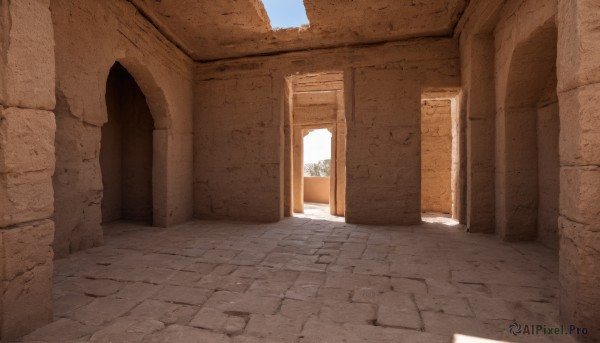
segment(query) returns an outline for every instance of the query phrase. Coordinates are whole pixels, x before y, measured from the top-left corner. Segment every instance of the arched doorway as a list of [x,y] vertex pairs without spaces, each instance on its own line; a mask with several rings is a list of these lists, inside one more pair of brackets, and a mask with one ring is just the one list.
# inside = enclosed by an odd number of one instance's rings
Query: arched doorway
[[106,101],[108,116],[108,121],[102,128],[101,139],[100,162],[102,174],[103,189],[102,208],[102,224],[118,220],[142,221],[148,223],[153,223],[153,193],[152,182],[153,154],[153,140],[154,122],[144,94],[130,73],[120,63],[115,63],[108,76],[106,88]]

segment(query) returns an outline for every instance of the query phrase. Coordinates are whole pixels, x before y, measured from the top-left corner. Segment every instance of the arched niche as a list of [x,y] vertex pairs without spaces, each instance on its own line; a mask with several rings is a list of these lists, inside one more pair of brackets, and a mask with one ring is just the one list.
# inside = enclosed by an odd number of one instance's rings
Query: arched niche
[[[516,46],[511,59],[503,108],[499,110],[497,124],[498,143],[497,178],[498,231],[505,240],[530,240],[538,237],[540,222],[540,208],[546,200],[541,192],[551,186],[558,192],[558,180],[552,181],[545,185],[541,183],[541,176],[551,173],[558,178],[558,127],[548,132],[544,132],[540,124],[540,108],[552,103],[552,98],[556,98],[556,77],[557,31],[554,20],[550,20]],[[554,151],[546,152],[541,150],[551,143]],[[556,117],[554,121],[558,126],[558,108],[556,104]],[[546,158],[542,155],[549,153],[554,155]],[[553,200],[557,206],[558,193]],[[552,159],[552,163],[545,162],[547,158]],[[555,167],[549,168],[546,164],[551,164]]]
[[100,158],[103,185],[102,216],[103,223],[121,219],[145,222],[154,226],[166,226],[167,201],[166,197],[167,141],[168,136],[167,131],[170,126],[170,118],[168,114],[168,106],[163,91],[158,87],[149,71],[134,60],[125,58],[116,60],[107,75],[106,92],[106,122],[102,127]]

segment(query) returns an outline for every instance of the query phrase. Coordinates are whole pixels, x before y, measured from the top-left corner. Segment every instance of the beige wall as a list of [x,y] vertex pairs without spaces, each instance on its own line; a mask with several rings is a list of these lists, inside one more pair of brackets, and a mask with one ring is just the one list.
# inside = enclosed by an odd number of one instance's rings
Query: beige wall
[[495,52],[493,30],[497,22],[497,16],[505,0],[488,0],[485,2],[473,3],[465,13],[463,19],[457,29],[459,35],[460,47],[462,84],[460,100],[461,104],[461,125],[466,126],[466,155],[464,169],[466,174],[465,205],[465,221],[469,232],[476,232],[493,233],[495,229],[495,116],[495,70],[494,66]]
[[52,305],[53,252],[52,245],[55,224],[52,219],[53,207],[52,175],[55,167],[54,152],[55,118],[53,112],[55,105],[54,87],[55,65],[53,30],[47,1],[31,0],[0,1],[0,103],[0,341],[5,342],[13,341],[25,334],[51,322],[53,318]]
[[[496,43],[496,99],[497,103],[496,126],[496,230],[506,240],[534,239],[538,237],[540,193],[538,155],[537,104],[541,101],[548,86],[548,80],[555,71],[556,51],[557,47],[555,19],[556,13],[556,2],[527,0],[519,6],[513,6],[521,2],[514,0],[501,11],[499,23],[495,30]],[[551,84],[550,89],[556,88]]]
[[107,121],[107,111],[105,99],[106,83],[111,66],[118,60],[135,79],[145,96],[154,120],[153,147],[154,152],[153,179],[153,201],[154,225],[167,226],[182,222],[191,218],[193,201],[192,186],[192,61],[161,35],[127,0],[92,1],[51,0],[51,8],[56,40],[57,98],[57,170],[54,180],[56,210],[54,216],[57,223],[55,246],[58,256],[66,256],[71,252],[102,244],[101,218],[102,180],[99,159],[101,140],[101,128]]
[[537,131],[538,165],[539,200],[538,207],[538,239],[546,245],[554,248],[558,248],[558,228],[559,206],[560,182],[559,137],[560,128],[558,99],[556,92],[556,71],[554,70],[547,83],[545,93],[537,104]]
[[195,214],[201,218],[230,218],[275,221],[283,217],[283,113],[285,76],[300,73],[334,70],[344,70],[345,108],[347,123],[346,221],[359,223],[412,224],[420,222],[420,135],[421,91],[428,87],[457,87],[459,83],[458,45],[455,39],[426,39],[361,48],[326,49],[313,52],[290,53],[271,57],[263,57],[199,64],[196,69],[195,98]]
[[[563,323],[587,327],[593,334],[578,338],[583,342],[598,341],[600,329],[600,293],[597,286],[600,282],[599,256],[600,236],[598,232],[600,213],[598,186],[599,172],[591,166],[600,164],[598,105],[600,90],[600,37],[598,32],[600,3],[593,0],[572,1],[518,0],[491,0],[472,3],[458,27],[462,59],[463,97],[468,125],[468,218],[470,231],[484,231],[492,226],[485,221],[495,217],[497,232],[506,239],[530,239],[536,236],[545,244],[556,247],[558,234],[560,263],[560,300]],[[496,177],[490,177],[489,170],[495,163]],[[491,108],[488,99],[495,99],[496,108]],[[489,144],[489,137],[495,137],[496,144]],[[495,178],[496,182],[492,188],[490,181]],[[560,159],[557,163],[557,143]],[[555,92],[559,100],[557,108]],[[553,80],[555,73],[559,80]]]
[[[538,233],[545,242],[555,212],[556,174],[542,170],[557,166],[551,136],[560,130],[560,192],[559,214],[561,315],[564,323],[587,327],[592,333],[581,341],[598,341],[600,329],[600,219],[600,117],[600,45],[599,20],[600,4],[595,0],[502,0],[474,1],[459,26],[457,39],[424,39],[358,48],[329,49],[256,58],[194,64],[150,25],[126,0],[50,0],[51,12],[47,0],[0,1],[0,47],[0,255],[5,257],[0,266],[0,339],[9,341],[52,320],[51,297],[54,221],[56,225],[55,247],[59,256],[101,243],[100,210],[102,187],[99,164],[100,128],[106,121],[105,87],[109,69],[118,59],[134,76],[146,96],[155,122],[153,145],[158,155],[153,170],[156,224],[167,225],[189,219],[193,205],[198,216],[276,220],[282,217],[284,127],[282,121],[285,77],[293,73],[345,69],[346,109],[348,124],[348,221],[405,224],[418,221],[420,185],[420,95],[425,87],[459,87],[458,38],[460,42],[464,112],[468,139],[467,196],[469,231],[486,232],[496,224],[498,232],[506,239],[527,239]],[[540,76],[553,67],[553,61],[557,61],[557,89],[560,124],[556,126],[556,103],[538,101],[551,82]],[[197,135],[192,143],[192,101],[196,101],[193,129]],[[558,44],[552,38],[555,23],[558,28]],[[553,51],[558,45],[557,57],[538,54]],[[510,182],[525,171],[526,179]],[[195,198],[192,202],[192,172]],[[52,182],[56,151],[56,172]]]
[[329,204],[330,200],[330,177],[304,177],[304,201],[307,202]]
[[568,0],[559,0],[558,18],[558,93],[560,112],[560,216],[559,220],[560,240],[560,274],[561,290],[560,294],[561,314],[564,322],[587,327],[591,333],[586,342],[597,342],[600,338],[600,265],[600,189],[600,131],[600,33],[597,29],[600,25],[600,2],[593,0],[572,1]]
[[422,172],[421,181],[421,212],[434,212],[452,214],[452,125],[451,100],[425,100],[422,104],[421,131],[421,168]]

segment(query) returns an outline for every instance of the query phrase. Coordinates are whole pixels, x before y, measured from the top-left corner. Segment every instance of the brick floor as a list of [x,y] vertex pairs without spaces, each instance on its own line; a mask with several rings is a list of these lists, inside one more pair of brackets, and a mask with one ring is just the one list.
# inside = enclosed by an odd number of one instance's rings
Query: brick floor
[[23,341],[38,342],[322,342],[450,342],[455,333],[471,336],[515,342],[571,342],[570,337],[511,336],[508,329],[511,323],[557,325],[557,252],[536,243],[505,243],[492,236],[465,233],[457,226],[443,220],[410,227],[347,225],[339,219],[311,211],[311,217],[290,218],[276,224],[251,224],[232,222],[197,221],[167,229],[150,228],[130,223],[115,223],[106,228],[106,246],[74,254],[70,258],[56,261],[54,294],[55,322],[25,337]]

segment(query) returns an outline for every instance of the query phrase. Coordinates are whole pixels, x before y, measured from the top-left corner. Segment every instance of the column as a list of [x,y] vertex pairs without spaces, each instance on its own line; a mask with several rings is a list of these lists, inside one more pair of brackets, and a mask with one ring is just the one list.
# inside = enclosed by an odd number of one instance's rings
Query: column
[[588,335],[579,337],[582,342],[600,341],[600,204],[598,200],[600,196],[600,30],[600,3],[596,0],[560,0],[558,14],[558,89],[561,127],[560,140],[561,186],[559,228],[560,232],[560,303],[563,322],[585,327],[590,331]]
[[1,0],[0,5],[0,341],[11,341],[52,321],[52,289],[54,222],[50,219],[53,214],[53,197],[52,178],[55,162],[54,148],[55,120],[53,112],[55,105],[54,87],[55,83],[54,42],[53,30],[48,0]]

